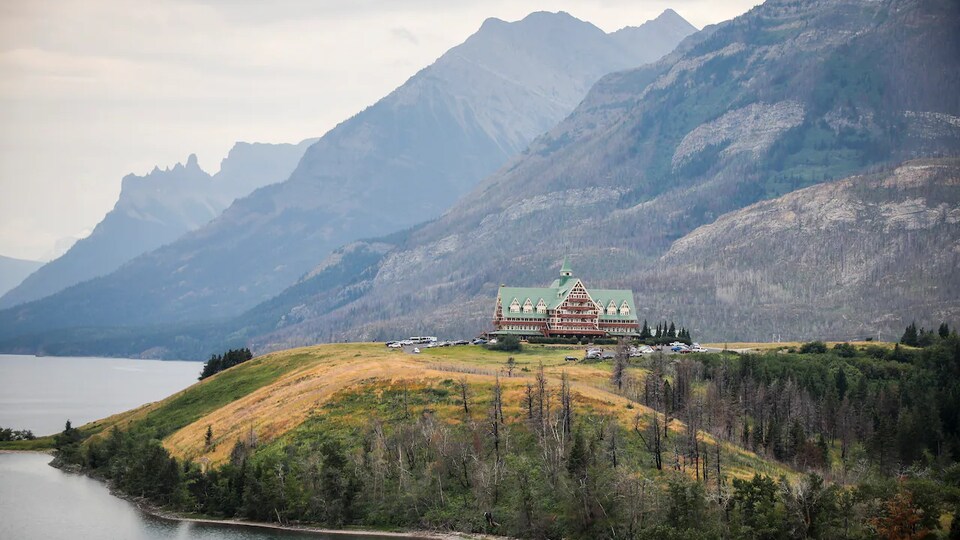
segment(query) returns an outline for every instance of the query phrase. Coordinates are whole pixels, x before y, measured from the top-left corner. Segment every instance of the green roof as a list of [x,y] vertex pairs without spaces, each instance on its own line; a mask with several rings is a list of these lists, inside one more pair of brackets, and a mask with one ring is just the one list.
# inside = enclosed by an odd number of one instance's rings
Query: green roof
[[[499,292],[504,318],[542,320],[546,318],[546,314],[536,313],[536,307],[540,300],[544,301],[548,310],[556,309],[565,299],[577,281],[576,277],[566,277],[554,281],[551,287],[532,288],[528,287],[500,287]],[[598,289],[590,289],[585,286],[588,293],[593,300],[602,306],[600,320],[632,322],[637,320],[637,312],[632,290]],[[606,308],[612,300],[619,309],[625,301],[630,311],[630,315],[606,315]],[[521,307],[521,312],[510,312],[509,307],[515,298]],[[528,313],[522,312],[522,307],[529,298],[534,311]]]

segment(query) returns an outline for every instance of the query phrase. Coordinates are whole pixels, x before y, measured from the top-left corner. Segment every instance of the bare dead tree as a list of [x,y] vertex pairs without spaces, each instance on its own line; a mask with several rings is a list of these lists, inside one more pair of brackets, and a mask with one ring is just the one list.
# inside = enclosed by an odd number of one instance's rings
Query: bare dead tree
[[524,401],[525,407],[527,411],[527,416],[528,420],[533,420],[533,397],[534,393],[532,383],[527,383],[525,389]]
[[562,435],[563,439],[569,437],[572,431],[572,404],[569,380],[565,370],[561,377],[561,415]]
[[462,376],[458,381],[458,385],[460,392],[463,407],[465,415],[469,415],[469,387],[468,382],[466,376]]
[[611,376],[611,381],[618,391],[622,391],[623,389],[626,367],[629,360],[629,345],[625,339],[620,338],[617,343]]

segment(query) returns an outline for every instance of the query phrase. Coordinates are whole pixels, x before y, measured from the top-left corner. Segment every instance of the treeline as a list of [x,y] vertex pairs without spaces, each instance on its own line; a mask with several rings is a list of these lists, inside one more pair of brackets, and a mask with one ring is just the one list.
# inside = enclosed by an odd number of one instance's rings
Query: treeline
[[[111,480],[124,491],[186,513],[296,524],[453,530],[532,538],[917,538],[960,534],[947,516],[960,512],[960,422],[960,338],[953,334],[926,349],[841,348],[803,354],[652,356],[624,367],[619,386],[629,412],[599,408],[575,394],[565,376],[552,382],[540,368],[518,386],[458,380],[435,383],[379,382],[340,395],[288,436],[267,445],[259,445],[253,429],[233,445],[229,463],[212,470],[172,459],[159,443],[164,434],[136,424],[127,432],[115,430],[80,447],[71,427],[57,440],[63,457]],[[793,479],[781,477],[777,468],[730,448],[730,442],[799,470]],[[738,478],[744,469],[765,472],[748,479]]]
[[950,329],[946,322],[941,323],[936,333],[932,330],[928,331],[921,326],[918,331],[917,324],[913,322],[906,327],[905,331],[900,340],[901,344],[917,347],[927,347],[934,344],[939,340],[948,338],[950,335]]
[[666,321],[657,324],[655,330],[649,326],[646,320],[644,320],[640,331],[639,340],[649,345],[666,344],[675,341],[679,341],[688,344],[692,344],[692,339],[689,330],[681,327],[679,328],[671,321],[668,326]]
[[253,358],[252,352],[247,348],[231,349],[221,355],[211,355],[210,359],[205,363],[198,380],[202,380],[213,375],[229,368],[240,364]]
[[10,441],[33,440],[37,438],[34,435],[31,430],[14,430],[10,428],[4,428],[0,427],[0,441],[7,442],[5,441]]

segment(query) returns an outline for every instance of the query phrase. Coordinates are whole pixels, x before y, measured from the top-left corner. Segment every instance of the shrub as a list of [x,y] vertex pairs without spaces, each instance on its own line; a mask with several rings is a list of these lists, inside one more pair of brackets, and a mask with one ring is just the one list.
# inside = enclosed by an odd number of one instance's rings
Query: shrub
[[825,343],[821,341],[815,341],[802,344],[799,350],[800,354],[822,354],[827,352],[827,347]]
[[489,350],[498,351],[521,351],[521,345],[518,337],[510,335],[497,337],[497,343],[491,343],[484,346]]
[[845,358],[852,358],[856,356],[856,348],[852,344],[848,343],[837,343],[833,348],[834,352],[839,356]]

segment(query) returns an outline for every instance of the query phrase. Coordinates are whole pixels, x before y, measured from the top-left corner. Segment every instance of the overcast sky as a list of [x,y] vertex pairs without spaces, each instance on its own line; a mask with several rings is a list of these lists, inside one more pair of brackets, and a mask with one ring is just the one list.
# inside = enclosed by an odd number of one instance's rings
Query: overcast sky
[[650,20],[669,6],[697,27],[732,18],[756,4],[758,0],[649,0],[285,0],[266,2],[255,0],[5,0],[0,3],[0,255],[37,259],[50,258],[58,241],[88,233],[116,201],[124,174],[145,174],[155,166],[169,167],[196,152],[201,166],[212,175],[234,142],[295,142],[320,135],[386,94],[475,31],[488,16],[514,21],[535,10],[565,11],[609,31]]

